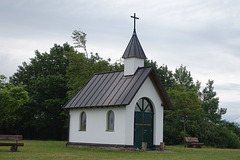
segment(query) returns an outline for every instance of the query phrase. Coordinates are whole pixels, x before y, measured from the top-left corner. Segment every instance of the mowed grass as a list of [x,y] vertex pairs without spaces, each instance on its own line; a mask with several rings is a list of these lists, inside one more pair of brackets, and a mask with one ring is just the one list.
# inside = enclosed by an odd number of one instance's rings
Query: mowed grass
[[184,146],[167,146],[166,148],[167,150],[163,152],[158,151],[154,151],[140,152],[142,151],[134,152],[116,151],[112,151],[100,149],[73,148],[67,147],[65,146],[66,142],[60,141],[42,141],[24,140],[24,147],[18,147],[18,152],[10,152],[10,147],[6,147],[0,146],[0,160],[61,160],[76,160],[80,159],[87,160],[111,159],[118,160],[156,160],[154,159],[161,160],[240,160],[240,149],[221,149],[211,148],[205,147],[201,149],[187,148],[182,147]]

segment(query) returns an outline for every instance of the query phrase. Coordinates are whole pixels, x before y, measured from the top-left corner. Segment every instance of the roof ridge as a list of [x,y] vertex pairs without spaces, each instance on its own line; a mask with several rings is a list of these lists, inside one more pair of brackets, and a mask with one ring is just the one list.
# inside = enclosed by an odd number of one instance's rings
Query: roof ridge
[[138,69],[147,68],[154,68],[154,66],[145,66],[141,67],[138,67]]
[[110,71],[106,72],[94,73],[93,76],[95,75],[106,74],[118,72],[123,72],[125,70],[118,70],[114,71]]

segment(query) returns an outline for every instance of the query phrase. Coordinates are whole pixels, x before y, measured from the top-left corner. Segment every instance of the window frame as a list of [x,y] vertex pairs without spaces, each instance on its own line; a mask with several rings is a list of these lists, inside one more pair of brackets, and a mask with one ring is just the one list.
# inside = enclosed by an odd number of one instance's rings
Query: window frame
[[[115,119],[115,115],[113,111],[111,110],[110,109],[107,113],[107,127],[106,131],[110,132],[114,132]],[[110,128],[111,126],[110,127],[111,117],[110,116],[112,115],[113,120],[112,124],[113,122],[112,126],[113,125],[112,127],[114,128]]]
[[[86,122],[87,119],[86,112],[82,111],[80,115],[80,118],[79,123],[80,121],[79,127],[79,131],[86,131],[86,125],[87,127]],[[83,117],[84,118],[85,118],[85,125],[84,124],[83,120],[84,121]],[[85,117],[82,115],[86,114],[85,115]]]
[[152,103],[148,98],[142,97],[144,98],[141,98],[136,102],[134,110],[136,112],[149,112],[153,113],[154,112],[153,109]]

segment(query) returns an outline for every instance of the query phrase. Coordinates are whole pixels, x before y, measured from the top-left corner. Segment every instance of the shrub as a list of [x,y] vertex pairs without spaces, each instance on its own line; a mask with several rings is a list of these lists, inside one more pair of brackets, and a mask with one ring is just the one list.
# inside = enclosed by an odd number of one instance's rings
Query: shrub
[[227,128],[228,127],[223,126],[219,126],[217,127],[218,129],[218,135],[216,139],[216,146],[222,148],[232,148],[237,149],[235,148],[240,148],[240,138],[232,131]]

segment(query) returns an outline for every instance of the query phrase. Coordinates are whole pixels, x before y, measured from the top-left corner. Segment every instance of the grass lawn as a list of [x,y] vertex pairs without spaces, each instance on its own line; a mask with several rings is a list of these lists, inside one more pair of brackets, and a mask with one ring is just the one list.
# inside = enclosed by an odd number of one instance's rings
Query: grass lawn
[[77,159],[92,160],[105,159],[129,160],[133,159],[134,160],[148,160],[152,159],[165,160],[240,160],[240,149],[220,149],[203,147],[202,149],[195,149],[185,148],[182,146],[167,146],[167,151],[162,152],[158,151],[136,152],[112,151],[105,150],[99,149],[87,149],[73,148],[65,147],[66,142],[60,141],[42,141],[24,140],[24,147],[18,147],[18,152],[10,152],[10,147],[6,147],[0,146],[0,160],[33,160],[37,159],[42,160],[73,160]]

